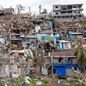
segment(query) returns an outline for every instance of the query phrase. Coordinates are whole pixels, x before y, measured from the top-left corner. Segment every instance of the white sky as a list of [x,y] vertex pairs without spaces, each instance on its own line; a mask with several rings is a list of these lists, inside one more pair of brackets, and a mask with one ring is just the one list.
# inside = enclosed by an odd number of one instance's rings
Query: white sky
[[16,5],[20,4],[24,6],[28,9],[29,5],[31,7],[31,11],[34,13],[38,13],[39,11],[38,12],[39,6],[40,5],[42,5],[42,8],[45,8],[49,10],[50,12],[52,9],[52,5],[57,4],[83,4],[83,7],[84,11],[83,12],[86,16],[86,0],[0,0],[0,5],[4,7],[10,7],[11,6],[15,8],[16,6]]

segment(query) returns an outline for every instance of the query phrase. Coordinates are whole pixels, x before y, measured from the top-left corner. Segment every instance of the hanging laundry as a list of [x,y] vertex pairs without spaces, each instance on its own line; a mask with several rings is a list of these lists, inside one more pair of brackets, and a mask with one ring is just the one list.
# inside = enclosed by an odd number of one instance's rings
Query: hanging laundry
[[27,51],[27,55],[31,58],[33,58],[33,54],[31,50],[30,49]]
[[33,55],[33,54],[31,50],[29,50],[29,54],[32,59]]

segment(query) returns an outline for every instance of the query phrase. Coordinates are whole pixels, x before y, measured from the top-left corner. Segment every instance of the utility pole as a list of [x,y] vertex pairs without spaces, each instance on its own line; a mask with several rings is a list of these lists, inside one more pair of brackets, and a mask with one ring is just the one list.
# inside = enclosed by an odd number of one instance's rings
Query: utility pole
[[56,32],[55,22],[55,18],[53,16],[51,20],[52,24],[52,28],[53,34],[54,36]]
[[31,7],[29,7],[29,8],[30,18],[31,16]]
[[39,14],[41,14],[41,5],[39,5]]

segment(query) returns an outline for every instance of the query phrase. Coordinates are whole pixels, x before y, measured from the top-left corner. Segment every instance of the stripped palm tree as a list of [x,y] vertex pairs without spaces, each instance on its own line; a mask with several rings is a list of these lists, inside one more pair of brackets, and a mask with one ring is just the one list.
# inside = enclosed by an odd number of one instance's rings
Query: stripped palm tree
[[81,72],[85,72],[86,60],[86,51],[81,45],[81,43],[77,48],[75,52],[75,54],[77,57],[77,62],[81,69]]

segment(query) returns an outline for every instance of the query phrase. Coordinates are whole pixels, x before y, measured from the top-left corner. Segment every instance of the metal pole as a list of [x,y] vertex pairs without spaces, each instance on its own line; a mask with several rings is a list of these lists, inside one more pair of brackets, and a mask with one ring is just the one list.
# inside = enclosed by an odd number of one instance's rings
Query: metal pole
[[51,55],[51,64],[52,70],[51,69],[52,72],[52,76],[53,74],[53,64],[52,66],[53,62],[53,57]]

